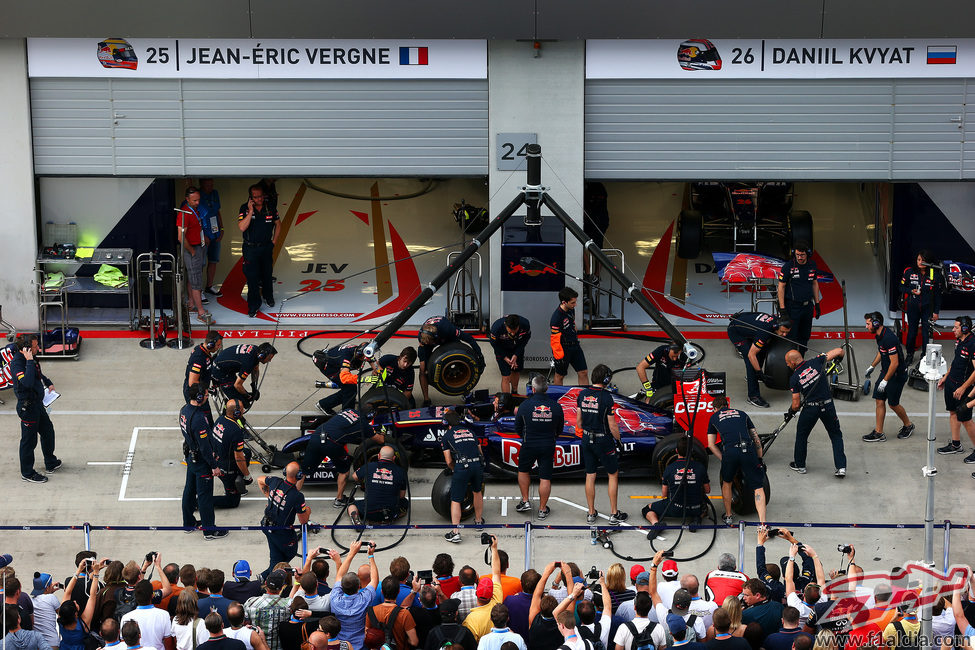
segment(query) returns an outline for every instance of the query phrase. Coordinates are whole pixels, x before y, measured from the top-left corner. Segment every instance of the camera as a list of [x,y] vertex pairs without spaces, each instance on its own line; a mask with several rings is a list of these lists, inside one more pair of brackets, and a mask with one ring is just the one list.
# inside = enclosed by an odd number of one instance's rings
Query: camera
[[417,573],[418,578],[423,581],[423,583],[428,585],[433,583],[433,574],[432,570],[418,570]]
[[296,570],[294,567],[289,567],[284,568],[284,571],[289,575],[294,575]]
[[597,568],[593,565],[589,571],[587,575],[587,580],[599,580],[599,572]]
[[325,556],[329,555],[329,549],[321,547],[319,547],[318,550],[319,555],[325,555]]
[[778,536],[781,534],[781,530],[778,528],[770,528],[767,532],[769,538],[773,538]]
[[838,552],[839,552],[843,554],[848,554],[852,552],[852,547],[849,545],[838,544],[837,548]]
[[492,542],[492,536],[486,532],[481,532],[481,545],[490,545]]
[[662,557],[666,558],[670,558],[674,557],[674,552],[673,550],[669,550],[667,551],[663,551],[662,556]]
[[154,562],[156,556],[157,556],[158,552],[150,552],[146,554],[145,559],[146,562],[150,563]]
[[554,564],[554,567],[557,568],[561,568],[562,563],[560,561],[556,561]]

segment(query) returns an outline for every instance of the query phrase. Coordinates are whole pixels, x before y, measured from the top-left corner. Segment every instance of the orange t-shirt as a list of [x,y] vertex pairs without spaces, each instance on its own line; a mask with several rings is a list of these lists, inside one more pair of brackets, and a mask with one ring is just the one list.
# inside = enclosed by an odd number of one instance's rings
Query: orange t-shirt
[[[502,574],[501,576],[501,584],[503,595],[502,600],[506,597],[520,593],[522,591],[520,579]],[[487,574],[479,577],[479,580],[492,578],[492,574]]]

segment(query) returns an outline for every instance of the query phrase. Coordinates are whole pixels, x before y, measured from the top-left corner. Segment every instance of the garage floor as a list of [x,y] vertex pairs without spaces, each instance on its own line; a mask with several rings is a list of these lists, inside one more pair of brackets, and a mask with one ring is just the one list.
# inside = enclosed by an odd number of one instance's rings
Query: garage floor
[[[62,394],[52,415],[58,434],[58,453],[66,465],[44,485],[31,485],[15,480],[18,470],[15,451],[18,423],[9,391],[0,412],[9,450],[0,467],[9,479],[0,524],[19,529],[5,531],[2,551],[13,554],[19,572],[42,570],[67,576],[70,560],[85,541],[81,530],[57,532],[20,528],[50,525],[180,525],[179,502],[184,474],[175,417],[181,405],[179,388],[188,352],[142,350],[133,340],[86,340],[80,361],[45,361],[44,368]],[[873,426],[873,401],[837,402],[849,459],[849,475],[844,481],[833,478],[829,445],[824,431],[817,427],[811,438],[807,475],[799,476],[788,469],[796,424],[790,424],[768,453],[772,496],[769,519],[799,527],[824,522],[901,524],[923,522],[925,483],[919,468],[925,464],[926,394],[906,388],[904,402],[919,430],[909,441],[895,440],[895,418],[887,417],[888,442],[870,445],[859,440]],[[604,549],[589,545],[582,481],[556,481],[551,517],[540,523],[583,527],[572,531],[533,530],[530,552],[523,541],[525,516],[514,512],[519,492],[512,480],[488,483],[487,521],[508,527],[498,531],[511,558],[512,574],[520,573],[527,553],[535,567],[557,557],[603,568],[615,559]],[[233,561],[244,557],[256,568],[266,561],[266,547],[259,531],[235,531],[223,541],[204,542],[200,533],[110,531],[92,533],[93,548],[111,558],[138,558],[150,550],[161,550],[164,559],[229,569]],[[300,414],[313,412],[313,402],[324,394],[312,387],[318,373],[289,341],[279,341],[280,356],[271,363],[260,401],[248,419],[278,445],[295,435]],[[919,529],[803,528],[797,535],[820,551],[828,568],[836,568],[840,557],[832,551],[837,543],[853,543],[858,549],[857,561],[870,571],[921,558],[923,534]],[[439,530],[411,530],[400,547],[380,554],[382,566],[401,553],[422,569],[441,551],[451,552],[459,563],[482,567],[482,549],[473,530],[465,533],[462,545],[445,544]],[[959,456],[937,457],[936,522],[972,523],[968,497],[971,468]],[[643,342],[587,339],[583,343],[591,367],[602,361],[615,368],[630,366],[647,351]],[[437,470],[412,470],[413,524],[443,524],[427,500]],[[620,504],[637,524],[638,512],[661,488],[642,480],[623,480]],[[727,341],[701,340],[707,352],[705,367],[739,377],[741,365]],[[256,526],[264,506],[255,489],[235,511],[217,513],[218,525]],[[702,574],[714,566],[719,552],[738,552],[738,529],[718,531],[717,543],[702,559],[684,564],[682,570]],[[748,409],[761,431],[774,429],[788,405],[787,393],[762,389],[772,409]],[[306,491],[314,521],[332,523],[338,511],[331,508],[332,490],[311,486]],[[627,556],[646,557],[649,548],[643,533],[616,534],[615,548]],[[975,534],[956,528],[951,537],[952,559],[962,561],[975,551]],[[684,536],[677,550],[678,557],[703,552],[711,535],[704,531]],[[624,393],[637,390],[636,374],[626,370],[615,378]],[[942,445],[947,437],[947,423],[938,394],[937,438]],[[746,571],[753,566],[754,528],[745,532]],[[738,379],[729,379],[732,403],[744,404],[744,387]],[[861,367],[873,356],[872,342],[856,342]],[[499,383],[496,369],[490,367],[480,386],[494,389]],[[597,508],[608,515],[604,481],[597,486]],[[326,532],[310,541],[311,546],[336,547]],[[377,530],[367,534],[383,542],[395,539],[395,533]],[[772,557],[788,553],[785,544],[770,541]],[[711,463],[712,494],[718,494],[716,465]],[[936,559],[941,563],[942,533],[936,532]],[[349,541],[349,532],[339,532],[339,539]],[[449,403],[442,395],[434,402]]]

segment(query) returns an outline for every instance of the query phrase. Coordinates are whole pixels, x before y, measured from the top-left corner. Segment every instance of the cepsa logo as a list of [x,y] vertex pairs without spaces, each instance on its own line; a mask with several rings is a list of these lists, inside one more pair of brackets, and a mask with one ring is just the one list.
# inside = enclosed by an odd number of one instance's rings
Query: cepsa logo
[[[573,467],[581,464],[581,450],[579,445],[569,445],[568,447],[556,446],[554,456],[553,467],[557,468],[566,467]],[[508,465],[517,468],[521,445],[519,441],[503,439],[501,449],[503,462]]]

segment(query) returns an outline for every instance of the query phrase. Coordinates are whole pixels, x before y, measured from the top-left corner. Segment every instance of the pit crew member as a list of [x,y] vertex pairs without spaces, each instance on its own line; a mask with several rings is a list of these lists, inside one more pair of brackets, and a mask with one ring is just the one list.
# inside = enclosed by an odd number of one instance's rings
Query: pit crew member
[[741,355],[744,361],[748,396],[747,401],[752,405],[763,408],[769,408],[769,404],[761,396],[758,385],[758,376],[762,374],[762,365],[758,358],[763,348],[773,336],[786,337],[792,328],[792,321],[786,316],[777,317],[763,312],[741,312],[731,317],[727,331],[729,339]]
[[354,343],[350,342],[327,350],[316,351],[313,356],[313,362],[330,381],[338,386],[338,391],[319,400],[317,407],[323,414],[333,414],[335,406],[340,406],[344,409],[349,409],[355,405],[359,372],[364,361],[364,355],[365,343]]
[[598,513],[595,507],[595,485],[597,468],[601,463],[608,475],[608,495],[611,509],[610,524],[617,525],[628,518],[627,513],[620,511],[617,504],[618,490],[618,456],[617,447],[620,443],[620,432],[615,417],[615,402],[611,394],[605,388],[612,376],[610,369],[602,363],[593,368],[593,385],[580,391],[577,398],[577,409],[575,427],[576,435],[582,439],[581,449],[586,475],[585,491],[588,505],[587,522],[592,525],[597,521]]
[[748,415],[743,411],[729,407],[727,397],[722,394],[713,398],[712,405],[714,412],[709,421],[708,430],[708,447],[721,462],[720,475],[722,499],[725,511],[724,524],[731,526],[735,522],[732,515],[733,483],[738,472],[742,473],[744,493],[753,492],[757,512],[761,523],[766,522],[766,507],[764,489],[764,480],[765,474],[762,458],[762,447],[755,426]]
[[[181,503],[183,526],[188,532],[202,525],[205,540],[215,540],[227,536],[228,530],[216,530],[215,525],[213,490],[213,476],[219,477],[222,473],[210,426],[202,407],[207,398],[208,386],[204,384],[197,384],[197,393],[190,402],[182,407],[179,414],[179,424],[183,438],[183,452],[186,463],[186,474]],[[196,520],[193,514],[194,506],[198,506],[200,521]]]
[[435,347],[458,340],[462,341],[471,347],[473,356],[479,365],[483,368],[484,364],[483,356],[475,339],[469,334],[459,329],[449,320],[440,316],[427,319],[421,327],[418,336],[419,345],[418,349],[420,386],[423,397],[423,406],[428,406],[432,404],[429,395],[427,372],[427,361],[430,357]]
[[508,393],[517,393],[520,375],[524,367],[524,358],[526,346],[531,337],[530,323],[525,317],[515,314],[509,314],[493,322],[490,332],[490,340],[502,378],[501,383],[501,391]]
[[461,518],[463,502],[469,487],[473,495],[473,505],[475,517],[474,524],[476,529],[481,529],[484,523],[483,512],[484,461],[477,435],[469,428],[462,425],[461,418],[456,410],[450,409],[444,415],[444,423],[449,427],[441,439],[444,457],[448,468],[452,471],[450,495],[451,505],[451,521],[455,528],[444,535],[447,542],[458,543],[462,540],[458,528]]
[[941,307],[942,291],[944,281],[941,271],[933,265],[936,261],[931,251],[922,250],[917,253],[915,264],[905,269],[901,278],[902,308],[906,314],[908,325],[907,329],[906,348],[907,356],[904,363],[911,365],[914,360],[915,345],[919,323],[921,324],[922,336],[921,348],[922,354],[931,338],[931,330],[930,321],[937,321]]
[[[644,390],[645,399],[649,400],[657,390],[670,386],[672,378],[672,370],[684,367],[687,363],[687,359],[679,345],[668,343],[657,347],[647,355],[636,367],[636,372]],[[649,368],[653,368],[652,376],[648,377]]]
[[368,438],[381,445],[385,441],[381,432],[368,437],[368,423],[356,409],[346,409],[321,424],[310,437],[302,461],[302,471],[307,476],[314,474],[325,457],[330,459],[336,471],[337,495],[333,503],[334,508],[343,508],[349,505],[344,492],[351,464],[351,458],[346,449],[346,444],[364,444]]
[[653,525],[646,537],[651,541],[663,528],[662,517],[683,517],[692,526],[699,523],[704,503],[710,491],[710,482],[706,467],[698,461],[687,458],[691,439],[685,435],[677,440],[676,450],[677,458],[664,469],[661,479],[662,486],[661,490],[662,498],[643,508],[642,513],[645,519]]
[[861,437],[864,442],[879,442],[887,440],[883,429],[887,403],[903,423],[898,433],[899,440],[909,438],[914,431],[915,427],[900,402],[901,393],[907,380],[907,366],[904,359],[903,350],[894,332],[883,324],[883,316],[878,312],[870,312],[864,315],[866,330],[874,334],[879,351],[864,373],[867,379],[879,363],[881,367],[881,375],[874,387],[873,395],[876,406],[876,415],[875,428],[868,434]]
[[[222,391],[228,400],[235,399],[240,401],[244,411],[248,410],[254,402],[260,398],[258,383],[260,372],[259,364],[268,364],[278,352],[271,343],[266,342],[259,345],[241,344],[223,349],[214,359],[211,374],[214,382]],[[245,391],[244,380],[250,377],[251,391]]]
[[812,429],[817,421],[822,421],[831,442],[835,472],[834,476],[843,479],[846,475],[847,460],[845,454],[842,433],[832,397],[825,367],[827,363],[843,356],[843,349],[835,348],[825,353],[804,361],[802,355],[796,350],[790,350],[785,357],[786,364],[793,372],[789,382],[792,395],[790,413],[799,413],[794,450],[794,458],[789,467],[800,474],[806,474],[806,463],[808,439]]
[[[969,392],[975,382],[975,338],[972,334],[972,319],[968,316],[959,316],[954,321],[952,331],[956,339],[954,355],[947,374],[938,383],[938,388],[944,390],[944,398],[949,417],[951,439],[948,444],[938,449],[939,454],[947,455],[963,452],[960,440],[960,429],[963,424],[971,440],[975,443],[975,423],[972,419],[972,411]],[[975,450],[964,458],[965,463],[975,463]]]
[[808,242],[798,241],[795,245],[792,260],[783,264],[778,275],[777,296],[780,312],[788,315],[793,323],[792,340],[796,342],[800,352],[804,354],[810,337],[813,317],[819,318],[821,314],[821,295],[817,279],[817,267],[811,256]]
[[378,460],[369,463],[352,474],[351,480],[364,482],[365,498],[356,500],[348,509],[348,513],[355,526],[361,525],[363,521],[363,512],[365,520],[371,523],[388,524],[400,518],[408,512],[409,504],[406,495],[408,480],[406,471],[395,462],[395,450],[389,446],[383,446],[379,451]]
[[574,309],[577,303],[578,293],[570,287],[564,287],[558,291],[559,303],[550,320],[550,341],[554,362],[554,375],[553,384],[562,385],[570,364],[577,372],[578,385],[583,386],[589,383],[586,359],[578,339],[575,323]]
[[243,237],[243,271],[247,281],[248,295],[248,316],[254,318],[261,306],[262,296],[269,307],[274,307],[272,271],[273,261],[273,252],[280,230],[280,222],[275,206],[266,200],[264,189],[259,185],[253,185],[248,188],[249,200],[240,207],[238,217],[238,227]]
[[522,439],[518,462],[518,482],[521,495],[521,500],[515,508],[517,512],[528,512],[532,509],[529,497],[530,473],[533,466],[537,461],[539,481],[539,500],[538,519],[546,519],[551,512],[547,504],[551,494],[551,484],[557,436],[563,432],[564,422],[564,412],[557,400],[547,396],[548,383],[544,376],[536,375],[531,380],[532,394],[516,410],[515,429]]
[[290,562],[298,553],[297,542],[298,536],[293,527],[296,517],[299,523],[304,524],[308,522],[311,512],[301,491],[305,479],[298,462],[291,462],[286,466],[283,478],[278,476],[262,476],[258,478],[259,487],[268,500],[261,523],[262,531],[267,539],[270,557],[269,567],[261,574],[261,581],[266,580],[278,562]]
[[39,437],[47,475],[62,467],[62,461],[55,456],[55,430],[43,402],[46,390],[54,390],[53,384],[41,371],[39,361],[35,358],[39,351],[38,336],[22,334],[15,339],[16,352],[9,363],[14,391],[17,401],[16,410],[21,422],[21,436],[19,448],[20,472],[23,480],[30,483],[44,483],[48,481],[47,477],[34,470],[34,452]]
[[227,400],[225,411],[214,423],[212,433],[220,467],[222,472],[219,477],[223,485],[225,495],[214,497],[214,508],[235,508],[239,506],[241,496],[247,493],[246,486],[253,482],[249,470],[250,450],[246,448],[242,408],[237,400]]

